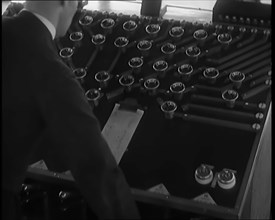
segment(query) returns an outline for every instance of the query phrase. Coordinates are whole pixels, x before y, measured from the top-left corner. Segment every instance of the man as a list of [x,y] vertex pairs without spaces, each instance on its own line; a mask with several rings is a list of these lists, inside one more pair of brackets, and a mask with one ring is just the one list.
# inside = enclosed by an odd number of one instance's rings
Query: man
[[5,219],[14,219],[15,198],[20,189],[25,177],[27,168],[34,159],[43,159],[51,155],[50,162],[59,169],[70,170],[75,180],[75,183],[91,208],[99,218],[105,219],[120,218],[139,218],[139,214],[122,171],[118,166],[106,142],[102,136],[98,122],[93,114],[92,110],[85,97],[84,92],[71,71],[62,61],[59,56],[53,40],[54,39],[65,35],[81,2],[62,0],[58,1],[26,1],[24,9],[16,16],[7,18],[2,17],[2,212]]

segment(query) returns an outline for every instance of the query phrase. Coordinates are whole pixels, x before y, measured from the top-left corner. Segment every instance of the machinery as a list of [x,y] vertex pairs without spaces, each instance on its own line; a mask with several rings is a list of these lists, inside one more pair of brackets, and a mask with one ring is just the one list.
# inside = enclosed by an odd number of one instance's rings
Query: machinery
[[[271,46],[270,5],[253,2],[217,0],[213,9],[212,22],[205,23],[163,18],[166,9],[161,7],[161,1],[145,1],[141,1],[141,15],[128,15],[121,13],[93,10],[84,10],[73,24],[65,37],[56,41],[60,56],[72,70],[83,88],[95,114],[98,118],[102,127],[102,132],[114,147],[113,151],[119,164],[123,171],[141,210],[142,217],[158,217],[162,218],[181,217],[188,219],[221,219],[266,218],[270,212],[270,207],[265,202],[271,203],[271,84],[272,80],[271,59]],[[29,166],[28,177],[22,189],[22,200],[30,216],[36,210],[47,219],[51,219],[55,216],[77,219],[85,219],[93,215],[84,200],[74,187],[73,178],[68,171],[63,174],[48,170],[43,160]],[[123,117],[134,117],[136,121],[129,125],[129,118],[124,121]],[[119,131],[112,130],[110,123],[117,126],[121,123]],[[34,202],[38,198],[40,203]]]

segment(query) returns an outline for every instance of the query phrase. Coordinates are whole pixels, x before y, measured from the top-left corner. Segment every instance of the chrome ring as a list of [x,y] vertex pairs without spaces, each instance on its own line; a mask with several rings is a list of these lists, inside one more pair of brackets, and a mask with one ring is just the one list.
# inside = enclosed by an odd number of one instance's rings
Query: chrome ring
[[217,38],[220,43],[225,44],[229,44],[232,40],[232,36],[228,33],[221,33],[223,34],[219,34]]
[[114,45],[119,48],[120,48],[124,47],[128,45],[129,41],[127,38],[123,37],[117,37],[115,41],[114,40]]
[[78,68],[74,70],[73,71],[73,72],[75,75],[77,79],[82,79],[86,76],[87,72],[84,68]]
[[185,85],[181,82],[177,82],[173,83],[170,87],[170,91],[174,93],[178,93],[176,94],[184,92],[185,88]]
[[234,101],[238,98],[239,94],[234,90],[228,89],[230,90],[225,90],[222,94],[222,98],[226,101],[230,101],[230,102]]
[[124,22],[123,27],[123,29],[126,31],[130,31],[128,32],[133,31],[137,28],[137,25],[135,21],[131,20]]
[[178,67],[178,73],[181,75],[190,75],[193,71],[193,69],[192,65],[188,64],[184,64]]
[[193,37],[197,40],[205,40],[206,39],[208,35],[207,31],[206,31],[203,29],[198,29],[200,30],[196,30],[193,34]]
[[144,83],[144,87],[149,90],[153,90],[158,88],[160,84],[159,80],[154,78],[151,78],[147,79]]
[[153,65],[153,69],[156,71],[165,71],[168,67],[168,63],[167,62],[163,60],[158,60],[160,61],[156,61]]
[[93,18],[94,17],[87,15],[85,16],[81,19],[79,20],[79,24],[85,26],[89,25],[93,22]]
[[71,41],[77,42],[75,41],[81,41],[83,38],[83,33],[81,32],[74,32],[72,33],[71,33],[69,37]]
[[92,43],[94,43],[95,45],[99,45],[104,43],[106,39],[107,38],[103,35],[101,34],[97,34],[92,36],[92,41],[91,39]]
[[180,26],[175,26],[177,27],[172,27],[169,31],[169,35],[172,37],[177,37],[177,38],[181,37],[184,33],[184,29]]
[[243,73],[239,71],[233,71],[235,72],[231,72],[229,75],[229,79],[233,82],[242,82],[245,78],[245,77],[244,73]]
[[176,45],[169,43],[165,43],[167,44],[162,45],[161,50],[164,54],[171,54],[175,52],[176,50]]
[[158,24],[150,24],[146,26],[146,32],[149,34],[155,34],[159,32],[160,30],[160,25]]
[[176,111],[177,107],[176,103],[172,101],[167,101],[163,102],[161,106],[161,110],[166,113],[172,113]]
[[123,86],[131,86],[134,82],[134,77],[131,75],[122,75],[119,80],[119,83]]
[[201,51],[197,46],[191,46],[187,48],[186,51],[186,55],[190,57],[198,57],[200,55]]
[[64,48],[62,48],[59,53],[59,55],[63,58],[69,58],[73,55],[74,51],[72,48],[66,47]]
[[95,101],[95,100],[99,99],[100,95],[100,91],[96,89],[89,89],[85,94],[86,98],[91,101]]
[[131,58],[128,62],[128,65],[132,68],[138,68],[142,66],[143,64],[143,59],[139,57],[135,57]]
[[213,79],[217,78],[219,74],[219,70],[215,68],[211,67],[207,68],[203,71],[203,73],[204,77],[209,79]]
[[137,48],[142,51],[146,51],[150,49],[152,46],[152,45],[151,41],[145,40],[140,41],[137,45]]
[[110,78],[110,76],[108,72],[106,71],[100,71],[96,73],[95,76],[95,80],[99,82],[105,82],[109,80]]
[[100,25],[102,25],[100,26],[104,29],[109,29],[113,28],[114,24],[115,26],[115,21],[111,18],[106,18],[102,20]]

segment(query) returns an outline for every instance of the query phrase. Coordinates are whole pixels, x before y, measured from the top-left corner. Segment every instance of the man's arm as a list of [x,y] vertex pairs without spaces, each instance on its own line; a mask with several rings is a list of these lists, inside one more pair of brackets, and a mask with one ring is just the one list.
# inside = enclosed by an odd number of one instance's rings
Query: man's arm
[[92,209],[100,218],[140,218],[129,187],[121,170],[117,165],[115,160],[106,142],[102,136],[98,121],[93,114],[91,108],[86,99],[82,90],[77,82],[72,77],[69,69],[62,65],[56,69],[45,74],[38,80],[39,91],[35,91],[41,113],[45,119],[46,126],[50,135],[58,149],[55,149],[59,159],[61,163],[71,171],[77,185]]

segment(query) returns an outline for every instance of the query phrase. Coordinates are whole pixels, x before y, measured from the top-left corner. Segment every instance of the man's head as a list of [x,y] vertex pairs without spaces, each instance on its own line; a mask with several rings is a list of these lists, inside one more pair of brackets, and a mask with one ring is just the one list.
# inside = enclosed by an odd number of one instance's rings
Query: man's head
[[57,37],[62,36],[64,36],[66,33],[71,24],[73,17],[77,11],[78,1],[60,1],[61,5],[61,8],[59,16],[59,20],[58,24],[56,28]]
[[84,4],[82,6],[82,1],[78,0],[69,0],[49,1],[45,1],[39,0],[35,1],[31,0],[27,0],[26,3],[25,8],[30,11],[37,13],[45,17],[46,18],[55,26],[56,30],[56,37],[61,37],[65,35],[67,31],[71,24],[73,18],[77,10],[82,8]]

